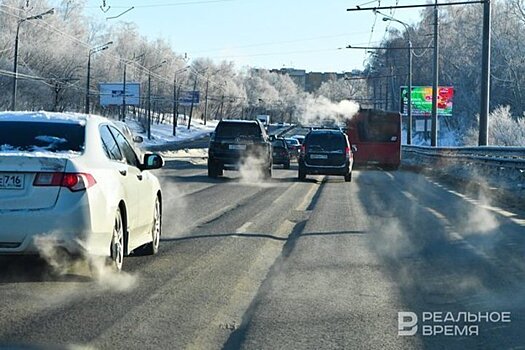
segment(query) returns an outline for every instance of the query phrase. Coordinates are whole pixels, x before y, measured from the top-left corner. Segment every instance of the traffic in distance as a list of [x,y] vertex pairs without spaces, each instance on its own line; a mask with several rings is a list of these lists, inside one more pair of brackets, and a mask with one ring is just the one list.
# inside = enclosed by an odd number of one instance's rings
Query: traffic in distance
[[[448,271],[454,271],[456,263],[468,269],[474,259],[485,270],[485,261],[474,246],[465,251],[454,242],[461,239],[457,232],[451,241],[433,228],[453,224],[425,205],[469,216],[475,230],[495,230],[493,214],[478,215],[476,202],[467,201],[472,208],[463,207],[464,198],[412,172],[398,169],[401,163],[400,114],[373,109],[361,109],[338,125],[329,122],[316,125],[264,124],[259,120],[222,119],[196,139],[173,145],[143,147],[147,140],[136,133],[134,119],[123,122],[94,115],[48,112],[0,112],[0,262],[4,267],[0,292],[9,295],[0,306],[6,309],[13,295],[23,295],[14,301],[12,315],[1,321],[0,346],[84,344],[111,349],[115,336],[128,348],[147,347],[148,338],[138,334],[129,337],[128,331],[145,312],[151,325],[180,328],[182,332],[170,337],[167,329],[151,331],[161,349],[174,343],[197,348],[259,348],[260,343],[298,344],[292,330],[301,319],[307,326],[297,328],[308,344],[297,349],[331,344],[337,349],[362,344],[380,344],[386,338],[394,348],[419,348],[420,335],[432,346],[456,345],[455,337],[466,337],[471,346],[493,333],[510,333],[513,345],[520,336],[504,327],[489,331],[483,324],[486,315],[460,311],[442,325],[437,311],[429,321],[430,308],[436,297],[433,289],[420,291],[423,285],[438,277],[441,283],[451,283]],[[393,299],[383,301],[386,319],[379,314],[363,323],[352,319],[353,307],[333,308],[355,300],[372,310],[379,295]],[[40,306],[42,288],[57,292],[68,283],[64,300],[59,292],[50,305],[34,313],[31,308]],[[487,321],[513,325],[516,310],[487,312]],[[352,324],[371,325],[385,337],[356,337]],[[502,244],[517,244],[521,240],[515,221],[509,221]],[[413,288],[403,268],[407,256],[423,265],[415,267]],[[337,313],[342,313],[348,328],[341,330],[336,326],[341,320],[329,321],[330,327],[316,325],[322,319],[330,320]],[[274,326],[267,315],[278,315],[284,311],[293,321]],[[399,195],[411,200],[408,211],[398,206]],[[34,291],[22,291],[27,280],[40,282]],[[437,275],[430,273],[435,268],[434,259],[440,260],[445,270]],[[459,301],[454,310],[479,310]],[[74,333],[75,322],[84,322],[82,335]],[[58,326],[43,332],[41,321]],[[414,211],[423,218],[412,228]],[[322,305],[317,316],[308,311],[315,305]],[[374,297],[356,291],[362,288],[377,293]],[[406,299],[395,293],[395,288],[405,288]],[[101,320],[113,326],[105,332],[99,325]],[[23,329],[8,320],[28,322]],[[450,290],[451,295],[460,297],[463,290]],[[67,322],[64,315],[71,314],[75,321]],[[464,325],[463,316],[476,321]],[[377,268],[390,271],[378,276]],[[203,332],[203,338],[191,332]]]
[[[117,270],[121,270],[125,256],[139,253],[156,254],[159,248],[161,233],[163,192],[157,178],[149,170],[160,169],[165,163],[159,154],[137,152],[135,144],[143,141],[140,136],[134,136],[126,124],[96,116],[25,112],[25,113],[0,113],[0,196],[1,202],[0,255],[31,254],[65,254],[69,259],[80,258],[105,257]],[[273,167],[277,165],[289,170],[293,158],[297,163],[297,179],[304,181],[307,175],[339,175],[350,183],[355,159],[358,165],[376,164],[397,168],[400,161],[399,114],[370,110],[362,110],[345,125],[348,135],[339,127],[310,126],[303,140],[268,135],[261,120],[220,120],[210,137],[207,160],[208,177],[215,178],[224,175],[224,170],[236,170],[261,174],[261,179],[271,179]]]

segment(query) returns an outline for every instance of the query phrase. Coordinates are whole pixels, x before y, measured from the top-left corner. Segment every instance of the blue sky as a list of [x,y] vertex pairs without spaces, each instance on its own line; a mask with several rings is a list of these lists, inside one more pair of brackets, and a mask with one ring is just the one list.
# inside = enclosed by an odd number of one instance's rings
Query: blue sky
[[[224,60],[234,61],[238,67],[247,66],[263,68],[292,67],[309,71],[332,71],[339,72],[362,68],[366,57],[364,50],[351,50],[343,48],[349,44],[356,45],[379,44],[385,33],[385,29],[388,23],[381,20],[381,16],[377,16],[373,33],[371,31],[375,17],[372,11],[347,12],[346,8],[353,8],[357,5],[368,6],[377,6],[378,2],[353,0],[349,1],[336,0],[162,0],[88,0],[87,14],[102,19],[108,16],[116,16],[132,6],[135,8],[114,21],[126,21],[136,23],[141,34],[153,39],[161,37],[169,41],[176,52],[187,53],[190,59],[201,57],[209,57],[217,61]],[[416,23],[419,17],[418,10],[398,10],[393,14],[396,18],[409,23]],[[380,5],[387,6],[395,5],[396,0],[383,0]],[[109,11],[105,13],[99,8],[104,2]],[[398,24],[392,24],[399,28],[403,27]],[[391,13],[386,9],[384,13]]]

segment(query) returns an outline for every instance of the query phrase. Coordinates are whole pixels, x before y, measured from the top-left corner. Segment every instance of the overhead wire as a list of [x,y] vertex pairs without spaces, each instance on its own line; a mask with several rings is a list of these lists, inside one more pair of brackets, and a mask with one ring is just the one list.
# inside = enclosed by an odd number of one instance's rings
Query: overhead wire
[[[235,2],[241,0],[200,0],[196,1],[188,1],[178,2],[164,3],[136,5],[132,3],[128,5],[124,6],[111,6],[111,8],[119,9],[128,8],[132,6],[136,8],[148,8],[169,7],[182,6],[193,5],[210,4],[214,3]],[[91,9],[96,8],[100,8],[97,6],[89,6],[85,7]]]

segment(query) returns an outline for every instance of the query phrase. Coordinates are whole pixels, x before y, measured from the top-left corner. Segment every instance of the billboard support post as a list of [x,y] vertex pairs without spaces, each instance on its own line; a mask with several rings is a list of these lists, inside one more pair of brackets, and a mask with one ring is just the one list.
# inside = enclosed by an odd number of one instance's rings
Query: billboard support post
[[439,73],[438,69],[439,61],[438,62],[439,54],[439,45],[438,18],[438,9],[437,5],[438,1],[435,0],[434,15],[434,42],[433,65],[433,81],[432,104],[432,112],[431,135],[431,146],[436,147],[437,145],[437,120],[438,118],[437,111],[438,81]]

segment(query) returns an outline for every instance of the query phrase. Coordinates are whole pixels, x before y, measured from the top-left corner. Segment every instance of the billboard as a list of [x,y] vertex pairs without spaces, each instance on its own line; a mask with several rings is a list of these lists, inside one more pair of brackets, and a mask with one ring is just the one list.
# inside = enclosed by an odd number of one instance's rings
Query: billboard
[[192,104],[192,100],[194,105],[198,105],[200,101],[200,92],[198,91],[181,91],[179,94],[178,101],[179,105],[184,106],[189,106]]
[[[115,83],[99,83],[100,99],[100,103],[102,106],[119,105],[121,106],[123,103],[123,82],[117,82]],[[139,106],[140,102],[140,83],[132,82],[126,82],[126,92],[125,99],[126,105],[130,105]]]
[[[413,86],[411,95],[412,101],[412,116],[430,116],[432,113],[432,86]],[[453,112],[453,105],[454,87],[438,87],[437,102],[437,112],[438,116],[452,116]],[[401,111],[402,115],[406,116],[408,111],[408,88],[405,86],[401,86]]]

